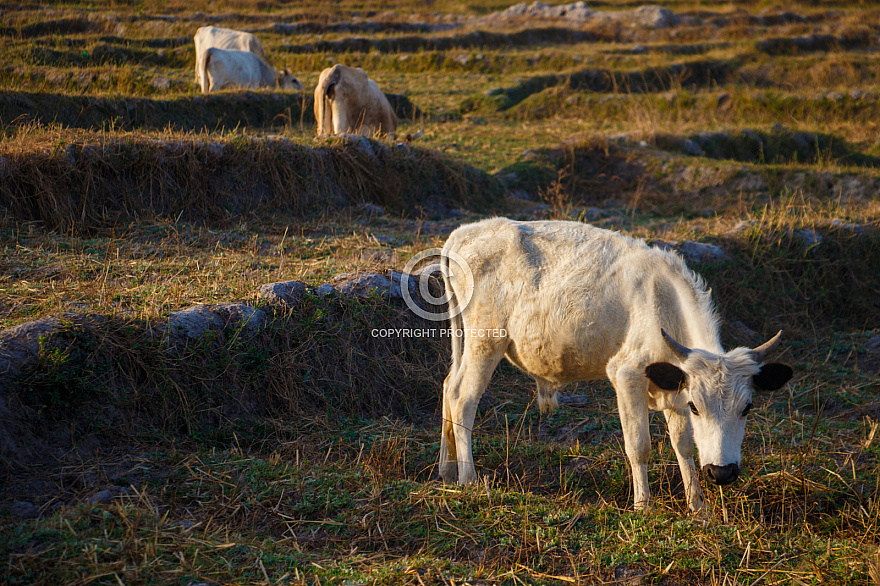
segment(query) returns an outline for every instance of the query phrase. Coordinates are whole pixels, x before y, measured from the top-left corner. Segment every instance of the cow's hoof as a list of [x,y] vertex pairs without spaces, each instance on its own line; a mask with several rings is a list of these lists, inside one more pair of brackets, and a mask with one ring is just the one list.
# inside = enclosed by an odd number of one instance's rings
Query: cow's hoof
[[445,484],[453,484],[457,482],[458,476],[457,463],[453,461],[454,462],[445,462],[439,464],[439,473],[441,478]]
[[638,501],[634,503],[634,509],[637,511],[646,512],[650,512],[653,507],[651,500],[641,500],[643,501]]

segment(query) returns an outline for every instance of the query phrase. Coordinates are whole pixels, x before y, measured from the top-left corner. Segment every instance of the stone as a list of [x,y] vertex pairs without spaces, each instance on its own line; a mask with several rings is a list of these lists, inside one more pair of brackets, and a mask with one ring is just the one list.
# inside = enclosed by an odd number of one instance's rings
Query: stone
[[360,256],[360,260],[365,263],[383,265],[396,264],[399,259],[396,252],[393,250],[384,249],[386,250],[370,251],[363,251]]
[[713,264],[727,261],[731,258],[728,253],[716,245],[691,241],[685,241],[677,243],[673,243],[657,240],[650,243],[659,249],[677,252],[682,255],[688,263],[707,264]]
[[208,331],[214,329],[219,329],[220,318],[212,312],[209,306],[200,304],[180,311],[169,314],[169,325],[173,333],[179,335],[192,339],[199,338]]
[[734,321],[729,325],[729,329],[740,338],[746,340],[753,340],[757,338],[757,333],[742,322],[740,321]]
[[7,378],[11,378],[18,374],[23,364],[37,356],[39,352],[41,340],[59,331],[62,327],[61,320],[54,316],[50,316],[0,331],[0,374]]
[[112,489],[106,489],[96,493],[87,499],[88,504],[109,504],[112,500],[117,494],[117,491]]
[[693,156],[704,156],[704,152],[700,145],[693,140],[689,139],[685,139],[682,144],[682,147],[687,154]]
[[867,353],[880,355],[880,335],[874,335],[866,343],[864,348]]
[[32,503],[25,501],[20,501],[12,504],[9,508],[10,513],[14,516],[25,518],[34,518],[39,516],[40,508]]
[[582,213],[583,218],[588,221],[596,221],[602,218],[606,214],[603,210],[593,207],[589,208],[585,208]]
[[[381,272],[369,271],[354,273],[343,273],[335,276],[333,285],[341,295],[345,295],[366,298],[378,295],[385,298],[399,299],[403,298],[401,286],[402,273],[395,271]],[[409,281],[411,289],[413,281]]]
[[832,219],[829,225],[832,227],[842,231],[850,232],[852,235],[860,237],[865,235],[865,229],[860,225],[843,221],[839,219]]
[[800,241],[804,252],[808,252],[819,246],[824,242],[824,238],[814,230],[810,229],[803,229],[794,231],[794,236]]
[[150,79],[150,83],[157,89],[162,90],[166,90],[170,89],[171,85],[171,81],[166,77],[157,75]]
[[319,286],[316,290],[317,296],[324,297],[331,296],[336,294],[336,290],[333,285],[329,284],[330,283],[326,283]]
[[261,285],[257,293],[258,299],[262,299],[272,303],[277,303],[289,306],[293,306],[299,303],[303,296],[312,290],[305,283],[298,281],[283,281],[279,282],[269,283]]
[[360,212],[366,215],[371,216],[384,216],[385,214],[384,210],[381,207],[371,203],[365,203],[358,207]]
[[723,262],[730,260],[730,255],[721,248],[714,244],[702,243],[691,241],[684,241],[678,246],[679,250],[688,262],[693,262],[703,264],[713,264]]
[[679,17],[667,8],[651,5],[638,7],[630,12],[630,17],[634,23],[643,26],[650,28],[668,28],[679,24]]
[[226,318],[223,327],[234,326],[249,335],[253,335],[265,328],[268,319],[266,313],[249,305],[241,303],[223,303],[214,307],[215,314],[219,313],[221,316]]

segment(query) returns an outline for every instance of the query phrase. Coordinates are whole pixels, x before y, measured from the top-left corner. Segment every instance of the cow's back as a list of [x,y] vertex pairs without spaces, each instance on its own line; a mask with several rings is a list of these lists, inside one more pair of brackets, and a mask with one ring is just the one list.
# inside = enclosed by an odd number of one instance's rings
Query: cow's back
[[228,50],[248,51],[266,59],[261,41],[251,33],[211,26],[199,28],[194,38],[197,54],[211,47]]
[[[643,241],[577,222],[518,222],[497,218],[461,227],[451,234],[444,248],[459,253],[474,275],[473,296],[462,314],[464,328],[505,328],[512,344],[507,356],[514,364],[536,376],[561,382],[603,377],[605,363],[642,331],[659,330],[658,321],[663,320],[667,329],[678,316],[657,316],[657,297],[668,297],[663,302],[675,306],[679,299],[693,298],[694,279],[679,257],[647,246]],[[462,270],[453,263],[451,282],[458,300],[466,297]]]

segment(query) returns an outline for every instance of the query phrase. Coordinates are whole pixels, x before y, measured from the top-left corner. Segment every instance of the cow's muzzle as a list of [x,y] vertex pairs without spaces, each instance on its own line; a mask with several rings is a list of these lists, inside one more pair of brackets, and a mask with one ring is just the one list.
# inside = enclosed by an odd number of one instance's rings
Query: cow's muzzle
[[739,464],[732,463],[725,466],[720,466],[709,464],[703,467],[703,473],[705,477],[715,484],[720,485],[726,485],[734,482],[738,478],[739,472]]

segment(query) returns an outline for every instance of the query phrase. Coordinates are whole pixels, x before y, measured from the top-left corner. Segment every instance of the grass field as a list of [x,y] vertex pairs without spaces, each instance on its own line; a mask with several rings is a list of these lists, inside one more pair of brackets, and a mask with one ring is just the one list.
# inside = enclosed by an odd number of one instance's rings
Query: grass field
[[[583,21],[493,17],[509,3],[456,1],[121,0],[0,5],[3,61],[0,80],[0,457],[0,582],[7,584],[456,584],[880,584],[880,92],[880,11],[872,2],[665,2],[676,19],[667,27],[632,19],[638,3],[610,0],[589,7],[609,16]],[[395,300],[307,294],[293,306],[269,304],[256,293],[266,283],[296,279],[316,288],[340,273],[401,268],[416,252],[441,245],[456,225],[492,216],[577,219],[651,240],[716,244],[730,256],[720,263],[689,263],[708,281],[722,318],[725,346],[757,345],[784,328],[778,359],[794,366],[795,379],[782,390],[757,396],[746,433],[742,479],[724,489],[704,484],[706,509],[697,515],[687,513],[681,480],[661,415],[652,415],[651,512],[635,513],[613,388],[604,381],[566,388],[559,412],[539,415],[531,380],[506,363],[499,367],[480,406],[474,436],[479,485],[445,487],[437,478],[441,391],[450,361],[447,339],[374,338],[373,328],[426,327]],[[312,92],[322,69],[337,62],[362,67],[394,98],[403,135],[425,129],[416,142],[316,139]],[[305,91],[226,91],[203,97],[194,81],[193,33],[206,24],[256,32],[275,66],[292,69]],[[232,324],[189,340],[168,335],[169,315],[194,305],[244,302],[264,311],[266,326],[254,333]],[[14,364],[20,332],[35,322],[48,325],[29,339],[34,356]]]

